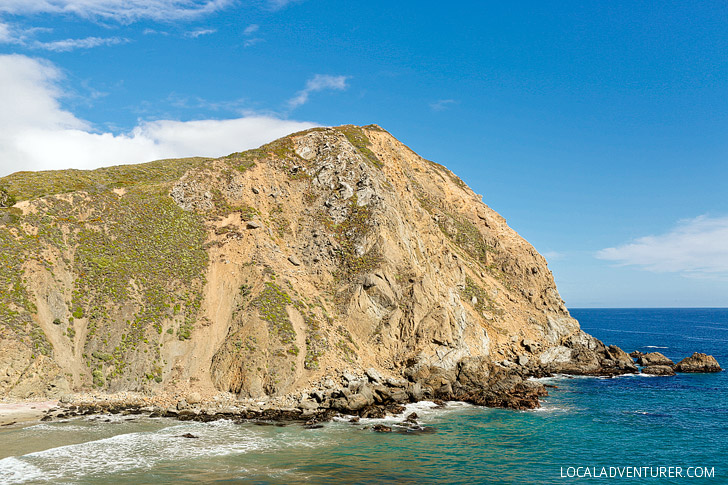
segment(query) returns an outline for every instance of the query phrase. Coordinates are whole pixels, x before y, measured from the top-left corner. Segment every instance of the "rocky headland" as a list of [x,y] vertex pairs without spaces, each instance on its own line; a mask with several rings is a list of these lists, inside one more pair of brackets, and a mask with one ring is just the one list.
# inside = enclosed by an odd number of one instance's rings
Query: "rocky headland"
[[518,409],[534,409],[548,390],[533,378],[559,374],[611,376],[647,371],[657,374],[721,370],[713,358],[699,353],[674,365],[660,354],[643,354],[638,362],[616,346],[608,346],[582,331],[565,307],[544,258],[454,174],[439,164],[423,159],[379,126],[344,126],[299,132],[257,149],[216,159],[170,160],[90,171],[20,172],[0,179],[0,398],[5,401],[61,399],[60,408],[48,413],[47,418],[110,412],[206,420],[219,418],[297,420],[313,424],[337,413],[367,417],[400,412],[405,402],[461,400],[480,405]]

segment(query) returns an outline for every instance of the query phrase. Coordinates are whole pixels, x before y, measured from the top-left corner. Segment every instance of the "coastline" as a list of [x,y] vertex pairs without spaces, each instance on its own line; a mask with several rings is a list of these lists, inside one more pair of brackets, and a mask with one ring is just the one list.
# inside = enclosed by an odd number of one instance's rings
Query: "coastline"
[[[172,418],[182,421],[208,422],[225,419],[235,422],[298,422],[307,427],[319,427],[320,423],[347,416],[355,420],[363,418],[382,418],[401,415],[407,404],[429,401],[440,407],[447,402],[458,401],[484,407],[518,410],[531,410],[539,408],[551,385],[545,384],[543,378],[558,377],[598,377],[607,378],[625,375],[671,376],[678,372],[718,372],[722,370],[713,356],[696,353],[675,364],[657,352],[646,354],[636,351],[629,355],[617,346],[607,346],[592,337],[590,341],[598,343],[596,350],[574,344],[579,351],[569,361],[548,365],[514,365],[510,362],[499,363],[487,362],[484,358],[463,360],[455,372],[447,373],[438,368],[413,366],[404,370],[405,378],[385,377],[374,368],[325,377],[296,392],[274,397],[248,398],[225,392],[203,395],[196,391],[175,389],[153,394],[125,391],[114,393],[84,393],[66,394],[58,400],[35,400],[0,403],[0,426],[26,425],[35,422],[105,414],[136,415]],[[405,418],[402,425],[418,429],[417,414]],[[649,369],[665,367],[670,372],[654,372]],[[386,427],[375,431],[392,431]]]

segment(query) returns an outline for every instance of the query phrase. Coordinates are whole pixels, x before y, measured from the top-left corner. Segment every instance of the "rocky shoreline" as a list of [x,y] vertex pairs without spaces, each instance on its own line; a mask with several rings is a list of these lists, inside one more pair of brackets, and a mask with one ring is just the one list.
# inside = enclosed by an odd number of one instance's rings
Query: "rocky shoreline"
[[[549,377],[555,374],[608,377],[640,372],[660,376],[673,375],[677,372],[717,372],[722,370],[714,357],[697,352],[675,364],[658,352],[628,354],[616,346],[606,346],[594,338],[596,349],[587,347],[572,349],[573,358],[566,362],[551,362],[547,364],[510,365],[506,362],[492,363],[483,358],[462,359],[455,371],[446,372],[439,368],[413,365],[405,369],[405,378],[385,377],[374,368],[358,372],[345,371],[338,376],[324,378],[298,393],[261,400],[240,398],[228,392],[204,397],[197,393],[168,393],[152,396],[128,392],[113,394],[77,394],[64,396],[56,407],[45,410],[41,422],[84,416],[115,414],[126,416],[166,417],[184,421],[206,422],[224,419],[236,422],[297,423],[312,428],[338,417],[357,421],[361,418],[383,418],[404,413],[406,404],[429,400],[441,407],[448,401],[461,401],[481,406],[519,410],[538,409],[540,398],[548,395],[547,386],[532,378]],[[402,423],[403,429],[421,430],[414,415],[410,415]],[[382,426],[374,431],[392,431],[388,426]]]

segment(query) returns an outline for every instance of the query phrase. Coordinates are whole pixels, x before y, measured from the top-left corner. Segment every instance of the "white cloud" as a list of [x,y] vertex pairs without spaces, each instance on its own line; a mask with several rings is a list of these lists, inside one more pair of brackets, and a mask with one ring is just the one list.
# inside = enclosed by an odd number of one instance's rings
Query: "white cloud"
[[344,90],[348,87],[347,82],[348,76],[335,76],[318,74],[311,78],[307,83],[305,88],[297,93],[296,96],[289,100],[288,104],[291,109],[301,106],[307,102],[311,93],[317,92],[328,89],[335,90]]
[[664,234],[641,237],[630,243],[616,247],[603,249],[596,254],[598,258],[616,262],[622,265],[634,265],[653,272],[677,272],[687,276],[708,277],[721,277],[728,276],[728,217],[716,217],[700,216],[696,218],[679,221],[675,228]]
[[86,37],[88,38],[76,39],[68,39],[55,41],[45,42],[36,41],[30,44],[30,47],[37,49],[47,50],[57,52],[66,52],[78,49],[87,49],[102,46],[116,45],[129,42],[129,40],[127,39],[116,37],[107,38],[93,37]]
[[1,0],[0,5],[0,12],[12,14],[35,14],[39,13],[62,14],[71,14],[86,18],[98,18],[127,23],[146,18],[162,21],[196,18],[225,8],[233,4],[235,0]]
[[188,37],[193,38],[197,38],[201,36],[213,34],[217,32],[217,30],[215,29],[196,29],[198,30],[191,31],[184,34]]
[[63,93],[57,85],[63,74],[49,62],[20,55],[0,55],[0,131],[0,176],[22,170],[40,170],[74,168],[85,169],[125,163],[138,163],[159,159],[199,155],[206,156],[219,156],[257,146],[290,133],[312,127],[314,123],[284,120],[271,116],[251,115],[236,119],[186,121],[161,120],[141,123],[128,134],[95,133],[89,124],[61,108],[59,101]]

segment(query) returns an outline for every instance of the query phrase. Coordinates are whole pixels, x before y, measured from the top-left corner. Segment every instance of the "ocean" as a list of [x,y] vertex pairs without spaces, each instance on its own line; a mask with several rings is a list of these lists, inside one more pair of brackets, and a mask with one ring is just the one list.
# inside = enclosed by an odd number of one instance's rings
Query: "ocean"
[[[114,415],[0,430],[0,483],[156,484],[161,483],[484,483],[509,484],[618,483],[728,483],[728,372],[713,374],[680,374],[674,377],[623,376],[618,378],[556,377],[544,380],[555,387],[537,411],[513,411],[481,408],[454,402],[442,410],[427,402],[409,405],[407,413],[415,411],[432,433],[376,433],[366,428],[383,420],[362,420],[357,425],[342,421],[329,423],[318,429],[305,429],[298,425],[237,425],[226,421],[195,423]],[[616,344],[625,350],[659,351],[676,361],[697,351],[714,355],[724,368],[728,366],[728,309],[572,309],[571,314],[580,321],[583,329],[608,344]],[[179,437],[190,432],[198,438]],[[383,421],[396,424],[402,418]]]

